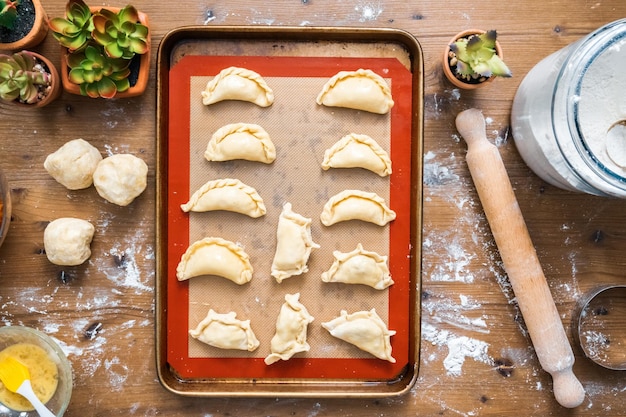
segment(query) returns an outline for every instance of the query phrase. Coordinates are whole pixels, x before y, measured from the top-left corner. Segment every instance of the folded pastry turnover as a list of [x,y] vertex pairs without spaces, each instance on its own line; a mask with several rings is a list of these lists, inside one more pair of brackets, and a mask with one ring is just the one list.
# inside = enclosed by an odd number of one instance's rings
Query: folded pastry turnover
[[303,217],[299,214],[292,211],[292,205],[289,203],[285,203],[279,218],[277,229],[277,242],[275,255],[271,267],[271,275],[280,283],[285,279],[295,275],[299,275],[308,271],[308,262],[312,248],[321,247],[312,240],[311,229],[312,219]]
[[271,354],[266,357],[264,361],[268,366],[280,360],[288,360],[295,354],[301,352],[309,351],[310,347],[307,341],[307,336],[308,324],[314,320],[314,317],[310,315],[306,308],[299,300],[300,294],[285,294],[285,302],[282,306],[276,324],[276,330],[275,334],[271,340]]
[[396,213],[388,207],[384,199],[375,193],[358,190],[344,190],[329,199],[325,205],[320,216],[321,221],[325,226],[329,226],[339,222],[351,220],[359,220],[372,223],[383,226],[396,218]]
[[224,69],[216,76],[208,82],[206,88],[201,93],[203,105],[208,105],[227,100],[236,100],[250,102],[262,107],[268,107],[274,102],[274,94],[272,90],[265,81],[258,73],[244,68],[234,67],[229,67]]
[[221,179],[208,181],[191,196],[189,201],[180,207],[185,212],[202,212],[220,210],[230,211],[240,213],[256,219],[266,214],[266,207],[261,197],[256,190],[256,189],[243,183],[237,179]]
[[236,318],[236,312],[231,312],[224,314],[218,313],[210,309],[206,317],[199,323],[195,329],[189,330],[189,334],[196,339],[211,346],[223,349],[231,349],[253,351],[257,349],[260,344],[250,326],[250,320],[240,320]]
[[209,161],[224,161],[240,159],[265,163],[272,163],[276,157],[276,149],[267,131],[257,124],[243,123],[234,123],[223,126],[216,131],[208,143],[204,156]]
[[382,177],[390,175],[392,171],[391,159],[386,151],[373,139],[369,135],[351,133],[345,136],[324,152],[324,158],[321,166],[325,170],[332,168],[363,168],[373,172]]
[[380,359],[395,363],[396,361],[392,356],[392,347],[389,339],[397,332],[388,329],[386,325],[378,315],[374,309],[367,311],[360,311],[350,314],[343,310],[340,312],[340,316],[330,321],[320,324],[333,336],[352,344],[362,350],[371,354]]
[[179,281],[187,280],[193,277],[204,275],[213,275],[222,277],[230,280],[239,285],[245,284],[251,280],[253,272],[253,268],[245,251],[233,242],[217,237],[208,237],[191,244],[183,255],[177,267],[176,274]]
[[379,290],[385,289],[394,283],[391,277],[389,269],[387,265],[387,256],[378,255],[378,253],[364,250],[360,242],[356,249],[350,252],[344,253],[337,251],[333,252],[335,260],[329,270],[321,274],[321,278],[323,282],[336,282],[350,284],[363,284]]
[[340,71],[326,82],[316,100],[317,104],[333,107],[340,107],[366,111],[371,113],[384,114],[388,113],[394,104],[389,86],[381,76],[368,69],[359,69],[355,71]]

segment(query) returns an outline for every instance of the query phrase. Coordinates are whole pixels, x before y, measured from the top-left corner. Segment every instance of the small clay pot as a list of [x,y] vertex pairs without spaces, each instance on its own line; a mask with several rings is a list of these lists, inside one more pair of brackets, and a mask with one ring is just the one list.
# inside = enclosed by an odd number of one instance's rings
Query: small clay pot
[[0,50],[5,51],[14,51],[30,49],[40,44],[44,40],[47,35],[49,27],[48,26],[48,17],[40,1],[41,0],[31,0],[35,10],[35,18],[33,26],[28,34],[23,38],[13,42],[5,43],[0,43]]
[[[149,51],[139,57],[139,70],[136,83],[127,90],[123,92],[119,92],[115,94],[114,98],[124,98],[138,96],[144,93],[148,83],[150,66],[150,49],[151,42],[149,36],[147,40]],[[66,92],[77,95],[82,95],[80,89],[80,85],[74,83],[69,80],[69,67],[67,64],[67,58],[69,53],[66,48],[63,48],[62,59],[62,67],[61,76],[63,88]],[[147,14],[139,11],[138,15],[140,23],[149,27],[149,22]],[[105,9],[109,10],[115,13],[119,12],[120,8],[110,7],[91,7],[92,13]]]
[[[481,87],[492,81],[497,77],[493,76],[489,77],[483,81],[470,83],[456,77],[453,70],[449,65],[450,51],[450,45],[454,43],[457,40],[475,34],[482,34],[486,31],[477,29],[469,29],[456,34],[448,43],[444,51],[442,63],[443,72],[448,80],[457,87],[463,89],[476,89]],[[503,53],[500,45],[497,40],[495,44],[496,54],[501,58],[503,58]]]
[[45,97],[41,100],[31,104],[22,102],[15,100],[9,103],[14,105],[26,108],[38,108],[46,106],[56,100],[60,95],[62,91],[62,83],[58,71],[52,62],[44,56],[38,53],[31,51],[27,51],[33,55],[42,63],[46,66],[50,74],[51,83],[50,84],[50,89]]

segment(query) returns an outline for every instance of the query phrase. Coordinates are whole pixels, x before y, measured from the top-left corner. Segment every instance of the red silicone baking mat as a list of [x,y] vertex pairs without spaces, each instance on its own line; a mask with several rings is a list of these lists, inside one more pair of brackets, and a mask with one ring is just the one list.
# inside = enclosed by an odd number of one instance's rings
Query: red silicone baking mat
[[[392,381],[401,379],[414,364],[415,341],[413,309],[417,279],[414,275],[415,176],[414,155],[414,73],[396,58],[372,56],[308,56],[210,55],[187,53],[168,69],[167,142],[161,146],[166,155],[165,193],[160,197],[166,206],[166,258],[163,273],[166,312],[163,339],[166,360],[171,373],[182,381],[313,381],[335,380],[356,381]],[[249,254],[255,272],[250,283],[239,286],[221,277],[203,276],[180,282],[176,279],[176,266],[190,243],[209,236],[219,237],[236,242]],[[352,71],[360,68],[370,69],[383,77],[391,87],[394,106],[389,114],[379,115],[351,109],[334,108],[317,105],[314,100],[327,80],[339,71]],[[278,283],[269,275],[276,242],[276,226],[282,207],[285,202],[291,203],[295,212],[312,219],[312,238],[321,247],[312,251],[306,273]],[[223,125],[238,122],[260,124],[267,130],[277,149],[276,162],[267,165],[248,161],[207,162],[202,155],[213,132]],[[266,202],[267,214],[257,219],[230,212],[185,213],[179,208],[206,181],[220,178],[236,178],[255,188]],[[343,309],[350,313],[373,308],[396,334],[390,338],[396,363],[380,360],[330,335],[320,324],[338,316]],[[358,243],[387,257],[394,285],[383,291],[364,286],[321,282],[320,274],[332,265],[334,250],[352,251]],[[208,81],[230,65],[258,72],[275,92],[275,103],[266,109],[250,103],[232,101],[203,106],[200,94]],[[326,149],[348,133],[368,134],[389,152],[393,166],[393,174],[385,178],[361,169],[340,169],[322,170],[320,164]],[[350,221],[328,227],[321,224],[319,216],[328,198],[345,189],[358,189],[378,193],[398,215],[394,221],[383,227],[359,221]],[[268,355],[277,317],[285,295],[299,293],[301,301],[315,319],[309,326],[307,341],[312,349],[268,366],[262,360]],[[261,344],[255,352],[224,350],[206,345],[190,337],[188,332],[205,317],[210,308],[220,313],[235,311],[239,319],[250,319],[252,328]]]

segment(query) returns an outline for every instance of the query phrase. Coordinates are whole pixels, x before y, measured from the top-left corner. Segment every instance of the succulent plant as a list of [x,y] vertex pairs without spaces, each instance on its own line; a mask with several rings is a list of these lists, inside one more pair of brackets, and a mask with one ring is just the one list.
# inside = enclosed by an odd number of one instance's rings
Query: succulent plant
[[[150,48],[149,29],[145,24],[147,18],[133,6],[129,5],[120,9],[110,9],[106,7],[89,7],[84,0],[68,0],[64,18],[54,18],[49,21],[49,26],[55,38],[67,51],[67,61],[70,71],[62,73],[64,85],[77,84],[80,88],[81,94],[93,97],[114,98],[116,94],[128,90],[135,79],[128,78],[131,72],[136,73],[132,68],[139,68],[138,63],[145,60],[133,59],[138,55],[148,54]],[[74,85],[70,85],[70,91],[75,91]],[[136,83],[143,87],[144,83]]]
[[17,17],[17,7],[21,2],[21,0],[14,0],[16,1],[8,0],[0,0],[0,26],[7,27],[5,28],[11,29],[14,27],[14,23]]
[[8,55],[0,54],[0,98],[7,101],[12,101],[17,100],[24,103],[32,104],[40,100],[42,92],[49,86],[51,81],[50,75],[41,64],[36,57],[27,51],[23,51]]
[[507,77],[512,77],[511,71],[503,61],[497,54],[495,50],[497,34],[495,30],[490,30],[481,34],[475,34],[459,39],[449,46],[451,54],[449,63],[451,67],[455,68],[457,74],[461,79],[469,80],[484,77],[498,76]]
[[89,6],[82,0],[69,0],[66,6],[65,18],[54,18],[49,20],[49,26],[55,39],[63,46],[67,48],[70,52],[82,50],[88,44],[91,39],[91,33],[94,27],[92,18],[93,16]]
[[81,94],[94,98],[100,97],[107,98],[113,98],[117,92],[121,92],[125,91],[131,86],[128,77],[130,73],[129,66],[130,61],[122,58],[111,58],[92,45],[88,45],[84,51],[68,55],[68,63],[70,70],[68,77],[71,82],[80,85]]
[[140,23],[138,13],[134,6],[128,5],[116,13],[106,9],[102,9],[93,16],[94,29],[92,32],[93,39],[99,44],[103,46],[104,50],[109,57],[130,59],[136,54],[145,54],[149,48],[147,40],[149,33],[148,27]]

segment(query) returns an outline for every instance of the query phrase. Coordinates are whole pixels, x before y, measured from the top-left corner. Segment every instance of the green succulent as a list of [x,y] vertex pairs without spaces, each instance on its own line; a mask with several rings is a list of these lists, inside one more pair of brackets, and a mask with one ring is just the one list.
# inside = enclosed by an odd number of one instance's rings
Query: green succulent
[[103,46],[107,55],[114,58],[121,58],[130,59],[136,54],[145,54],[149,48],[147,40],[149,33],[148,27],[139,22],[139,16],[135,7],[128,5],[116,13],[106,9],[102,9],[93,16],[94,29],[92,32],[92,36],[97,43]]
[[11,55],[0,55],[0,98],[7,101],[13,101],[18,100],[21,102],[31,104],[38,101],[42,87],[49,86],[51,81],[50,76],[43,68],[35,56],[25,50]]
[[113,98],[117,92],[123,92],[130,88],[128,77],[130,73],[129,67],[130,61],[120,58],[110,58],[94,46],[88,45],[84,51],[68,55],[68,65],[70,69],[68,77],[71,82],[80,85],[81,94],[94,98],[100,97],[107,98]]
[[14,28],[14,23],[17,17],[17,7],[21,2],[21,0],[17,0],[13,1],[9,0],[0,0],[0,26],[10,29]]
[[70,52],[80,50],[86,46],[91,39],[91,33],[94,27],[92,18],[93,16],[89,6],[82,0],[69,0],[66,6],[65,18],[58,17],[49,20],[49,24],[53,37],[63,46],[67,48]]
[[105,7],[90,8],[83,0],[67,0],[65,18],[54,18],[49,21],[49,26],[55,38],[67,51],[67,63],[70,68],[68,77],[71,82],[80,86],[81,94],[92,97],[112,98],[119,92],[124,92],[130,88],[130,65],[136,55],[146,54],[149,50],[149,28],[140,22],[140,14],[135,7],[128,5],[116,13]]
[[505,77],[512,77],[511,71],[503,61],[497,54],[495,50],[497,34],[495,30],[490,30],[482,34],[475,34],[465,38],[461,38],[450,45],[450,50],[452,54],[450,61],[450,65],[456,69],[456,73],[462,78],[467,79],[482,77],[500,76]]

